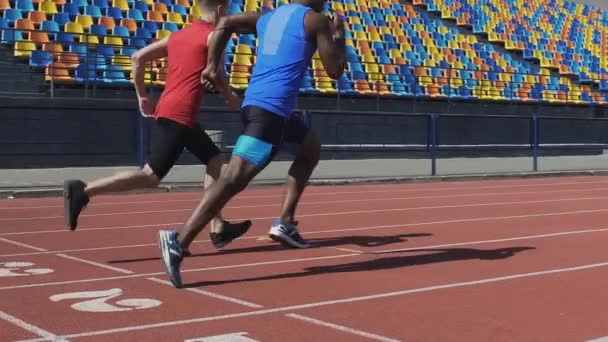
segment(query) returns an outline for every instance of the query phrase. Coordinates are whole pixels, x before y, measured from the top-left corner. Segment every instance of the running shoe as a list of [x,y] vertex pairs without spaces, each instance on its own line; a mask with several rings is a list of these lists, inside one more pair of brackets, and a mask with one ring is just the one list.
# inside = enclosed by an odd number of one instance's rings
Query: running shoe
[[248,231],[252,224],[251,220],[247,220],[239,223],[231,223],[228,221],[224,221],[223,225],[223,229],[221,233],[210,232],[209,236],[211,241],[216,249],[222,249],[232,241],[242,236]]
[[78,220],[79,215],[89,202],[89,198],[85,192],[86,184],[80,180],[67,180],[64,184],[64,212],[65,222],[69,229],[73,231],[77,228]]
[[184,257],[183,252],[177,240],[177,235],[176,231],[170,230],[160,230],[158,237],[160,250],[163,263],[166,272],[171,282],[176,288],[180,288],[183,286],[180,273],[181,263]]
[[280,220],[276,220],[272,225],[269,233],[269,237],[273,240],[279,242],[284,245],[296,248],[300,248],[302,249],[311,247],[310,243],[302,238],[297,229],[297,224],[291,223],[288,224],[283,222]]

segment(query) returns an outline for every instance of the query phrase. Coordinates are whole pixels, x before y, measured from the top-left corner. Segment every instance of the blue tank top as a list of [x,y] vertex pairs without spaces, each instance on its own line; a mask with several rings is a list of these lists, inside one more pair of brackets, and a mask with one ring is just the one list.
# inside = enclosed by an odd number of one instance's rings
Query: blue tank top
[[242,106],[254,105],[281,116],[289,118],[292,114],[304,74],[316,49],[314,45],[307,37],[304,25],[304,17],[311,8],[297,4],[288,4],[281,7],[260,17],[257,23],[257,32],[258,38],[257,59]]

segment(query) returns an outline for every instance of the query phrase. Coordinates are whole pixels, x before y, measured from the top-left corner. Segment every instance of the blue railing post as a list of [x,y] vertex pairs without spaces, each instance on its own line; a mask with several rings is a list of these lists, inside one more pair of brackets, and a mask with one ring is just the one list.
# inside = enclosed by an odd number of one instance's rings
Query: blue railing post
[[140,168],[144,168],[146,157],[146,141],[145,137],[146,133],[146,118],[138,112],[137,114],[138,118],[138,135],[139,139],[138,144],[138,164]]
[[436,175],[436,163],[437,155],[436,157],[437,149],[437,124],[438,114],[431,114],[430,119],[430,143],[431,165],[431,175],[434,176]]
[[539,120],[537,114],[533,114],[532,117],[532,121],[531,140],[533,152],[533,171],[536,172],[538,171],[538,165],[539,143]]

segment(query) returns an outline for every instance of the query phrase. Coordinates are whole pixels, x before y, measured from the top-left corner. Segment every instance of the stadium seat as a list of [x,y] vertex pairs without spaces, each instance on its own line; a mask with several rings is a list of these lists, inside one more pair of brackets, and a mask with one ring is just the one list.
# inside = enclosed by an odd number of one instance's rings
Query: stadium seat
[[31,54],[32,51],[36,50],[36,46],[35,43],[29,40],[21,40],[15,42],[14,51],[14,55],[15,57],[24,58],[29,58]]
[[13,9],[10,8],[5,10],[4,9],[3,16],[9,24],[13,24],[19,19],[23,19],[21,10]]
[[22,10],[20,11],[28,13],[26,12],[34,11],[34,5],[32,1],[33,0],[16,0],[15,5],[15,9]]
[[46,68],[52,61],[52,57],[50,53],[46,51],[39,50],[35,50],[31,52],[31,53],[29,61],[29,66],[35,68]]
[[74,78],[70,76],[69,69],[66,65],[57,62],[53,62],[48,65],[45,70],[45,81],[52,81],[56,83],[65,83],[70,84],[74,83]]

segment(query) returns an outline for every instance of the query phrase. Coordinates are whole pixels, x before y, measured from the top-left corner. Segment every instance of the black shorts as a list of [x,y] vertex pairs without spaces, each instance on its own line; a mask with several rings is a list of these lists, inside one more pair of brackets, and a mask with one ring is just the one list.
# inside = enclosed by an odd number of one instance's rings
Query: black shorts
[[160,118],[156,121],[160,131],[159,138],[153,146],[148,161],[148,165],[159,179],[163,179],[174,165],[185,148],[198,158],[202,163],[206,165],[210,159],[222,153],[205,131],[199,126],[192,128],[181,124],[169,119],[164,118]]
[[241,109],[241,117],[244,127],[242,134],[237,141],[232,154],[241,157],[260,169],[262,169],[272,161],[278,152],[282,148],[295,155],[300,144],[302,143],[309,132],[309,128],[299,118],[293,117],[287,119],[283,117],[256,106],[247,106]]

